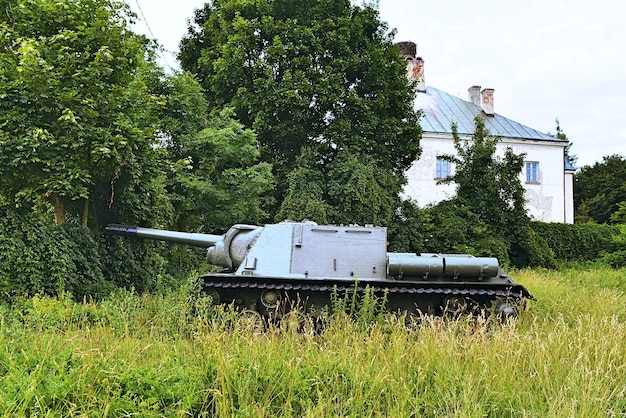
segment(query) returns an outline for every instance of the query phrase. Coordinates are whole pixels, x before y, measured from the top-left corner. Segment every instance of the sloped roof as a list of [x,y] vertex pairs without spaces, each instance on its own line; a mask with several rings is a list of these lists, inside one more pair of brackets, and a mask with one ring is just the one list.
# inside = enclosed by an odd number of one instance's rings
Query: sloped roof
[[474,118],[478,115],[482,116],[485,122],[485,126],[489,131],[490,135],[501,137],[536,140],[559,142],[567,142],[548,134],[540,132],[498,114],[486,115],[480,106],[474,104],[429,86],[425,92],[418,92],[415,97],[414,106],[416,110],[420,109],[424,112],[420,119],[420,124],[424,132],[443,133],[452,133],[451,124],[456,123],[458,133],[472,135],[475,130]]

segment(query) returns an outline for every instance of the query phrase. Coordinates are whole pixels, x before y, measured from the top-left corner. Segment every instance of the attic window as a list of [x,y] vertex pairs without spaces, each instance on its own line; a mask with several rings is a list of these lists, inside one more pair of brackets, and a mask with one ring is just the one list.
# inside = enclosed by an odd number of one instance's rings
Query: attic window
[[443,179],[447,178],[451,176],[451,165],[450,161],[445,160],[438,158],[437,157],[436,164],[436,171],[435,178],[438,179]]
[[526,173],[526,182],[529,183],[539,183],[539,162],[534,162],[530,161],[525,163]]

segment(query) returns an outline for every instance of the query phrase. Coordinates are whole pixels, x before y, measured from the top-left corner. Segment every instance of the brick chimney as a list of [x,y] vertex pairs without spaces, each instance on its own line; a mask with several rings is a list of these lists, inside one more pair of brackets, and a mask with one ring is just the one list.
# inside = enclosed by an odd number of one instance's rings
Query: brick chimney
[[473,85],[475,86],[471,86],[468,90],[469,96],[469,101],[475,105],[480,106],[481,106],[481,93],[480,95],[481,86]]
[[416,88],[418,92],[425,92],[426,88],[424,74],[424,60],[420,57],[416,57],[416,53],[417,45],[413,42],[410,41],[406,42],[399,42],[398,44],[401,54],[407,60],[407,76],[410,81],[417,80]]
[[493,95],[495,90],[491,88],[486,88],[481,91],[482,99],[482,104],[483,112],[488,115],[494,115],[494,100]]

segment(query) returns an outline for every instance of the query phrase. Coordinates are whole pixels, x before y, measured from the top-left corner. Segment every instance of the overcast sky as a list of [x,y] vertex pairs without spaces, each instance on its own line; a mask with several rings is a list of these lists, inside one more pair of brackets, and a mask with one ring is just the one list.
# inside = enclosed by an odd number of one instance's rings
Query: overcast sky
[[[380,19],[397,31],[396,41],[414,41],[417,45],[417,54],[424,59],[426,84],[467,100],[467,89],[473,85],[494,88],[494,107],[496,113],[545,133],[555,134],[557,117],[562,129],[573,144],[571,153],[579,158],[577,166],[590,165],[607,155],[618,154],[626,156],[626,26],[620,2],[613,0],[453,0],[427,1],[405,0],[379,0]],[[155,37],[169,53],[163,54],[167,66],[178,68],[175,57],[180,39],[186,32],[186,21],[205,0],[124,0],[138,13],[140,22],[133,28],[138,32]]]

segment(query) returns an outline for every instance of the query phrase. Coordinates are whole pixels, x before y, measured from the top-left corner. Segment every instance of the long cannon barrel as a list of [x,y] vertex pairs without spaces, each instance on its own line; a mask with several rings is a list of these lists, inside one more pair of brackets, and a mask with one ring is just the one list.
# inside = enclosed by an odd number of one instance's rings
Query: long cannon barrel
[[264,228],[259,226],[239,224],[233,226],[223,235],[181,232],[115,224],[109,224],[106,228],[107,232],[111,234],[179,243],[198,247],[207,248],[207,261],[214,265],[223,267],[230,271],[234,271],[243,262],[251,245]]
[[127,236],[164,241],[180,243],[205,248],[212,247],[225,238],[221,235],[181,232],[155,229],[115,224],[109,224],[106,228],[106,232],[116,235]]

